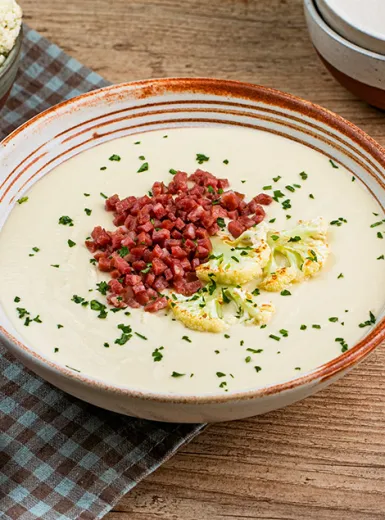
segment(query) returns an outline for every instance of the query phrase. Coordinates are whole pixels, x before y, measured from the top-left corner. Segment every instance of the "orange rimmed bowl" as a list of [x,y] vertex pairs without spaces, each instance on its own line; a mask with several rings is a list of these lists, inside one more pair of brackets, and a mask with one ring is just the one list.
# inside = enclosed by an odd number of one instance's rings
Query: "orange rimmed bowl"
[[[139,132],[190,126],[225,125],[239,126],[271,132],[301,143],[324,154],[358,176],[385,209],[385,152],[376,142],[355,126],[336,115],[311,103],[269,88],[231,81],[208,79],[181,79],[151,80],[112,86],[80,96],[50,109],[23,125],[0,144],[0,156],[3,167],[0,176],[0,230],[6,220],[16,201],[41,178],[67,159],[85,150],[112,139]],[[154,420],[178,422],[199,422],[231,420],[255,415],[288,405],[320,390],[339,378],[363,359],[385,339],[385,313],[378,317],[378,323],[361,341],[346,352],[300,377],[270,385],[236,393],[188,396],[141,391],[126,385],[117,385],[76,372],[47,358],[27,344],[15,330],[0,306],[0,334],[8,349],[29,368],[48,381],[66,392],[101,407],[125,414]]]

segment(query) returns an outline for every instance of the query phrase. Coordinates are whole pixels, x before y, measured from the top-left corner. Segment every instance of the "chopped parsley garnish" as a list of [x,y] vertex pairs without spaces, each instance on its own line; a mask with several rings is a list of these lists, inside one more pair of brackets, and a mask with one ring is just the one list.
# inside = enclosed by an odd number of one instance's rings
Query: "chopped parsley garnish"
[[246,180],[241,180],[241,183],[246,183]]
[[282,336],[284,337],[288,337],[289,333],[286,329],[280,329],[280,331],[279,331]]
[[18,204],[22,204],[28,201],[29,197],[28,196],[24,196],[24,197],[19,198],[17,201]]
[[148,162],[144,162],[146,163],[143,163],[137,171],[137,173],[141,173],[147,171],[149,169],[149,165]]
[[377,238],[382,239],[383,239],[383,234],[381,232],[377,232]]
[[230,164],[229,163],[229,161],[230,160],[227,159],[223,160],[223,163],[226,165]]
[[171,375],[171,377],[177,378],[182,377],[186,375],[185,373],[180,373],[173,371]]
[[263,352],[263,349],[257,349],[247,348],[246,350],[253,353],[254,354],[258,354]]
[[307,259],[314,262],[317,262],[317,257],[315,252],[311,248],[310,252],[310,256],[305,259]]
[[37,253],[38,252],[41,250],[37,247],[33,247],[32,250]]
[[143,160],[145,160],[145,156],[141,155],[140,157],[139,155],[139,160],[145,161]]
[[277,202],[279,202],[279,198],[281,198],[285,196],[280,190],[275,190],[273,193],[273,199]]
[[271,334],[270,333],[269,338],[273,339],[277,341],[280,341],[281,338],[278,336]]
[[119,155],[115,154],[114,154],[110,156],[109,159],[111,161],[115,161],[119,162],[121,159],[121,157]]
[[141,273],[146,274],[150,272],[148,271],[150,271],[152,267],[152,263],[147,263],[145,268],[140,271]]
[[190,338],[187,336],[182,336],[182,340],[184,340],[190,343],[192,342]]
[[92,210],[88,208],[85,208],[84,210],[87,215],[90,216],[92,212]]
[[313,324],[312,327],[312,328],[317,329],[321,329],[321,325],[317,324]]
[[271,190],[272,188],[272,186],[270,185],[266,185],[265,187],[264,185],[262,189],[266,191]]
[[332,323],[338,322],[338,317],[330,317],[329,320],[330,322],[334,322]]
[[137,332],[135,332],[135,336],[136,335],[140,338],[144,340],[145,340],[149,339],[145,336]]
[[240,346],[243,346],[244,344],[244,340],[241,340],[240,342]]
[[279,176],[276,176],[278,177],[273,177],[273,181],[276,182],[277,182],[283,177]]
[[366,321],[359,324],[359,327],[362,328],[368,326],[370,326],[376,323],[376,319],[373,313],[370,310],[369,315],[369,320]]
[[293,192],[295,192],[295,188],[294,187],[290,185],[286,185],[285,187],[288,191]]
[[132,338],[132,330],[130,326],[129,325],[119,324],[117,328],[122,331],[121,337],[116,339],[114,343],[119,345],[123,345]]
[[106,318],[107,314],[105,305],[96,300],[91,300],[90,305],[91,310],[93,310],[97,312],[99,312],[98,318],[102,319]]
[[84,302],[85,300],[84,298],[77,295],[73,295],[72,299],[70,300],[72,301],[76,303],[76,304],[80,304]]
[[354,182],[355,181],[355,177],[353,175],[351,181]]
[[214,188],[210,185],[207,187],[207,191],[212,194],[212,193],[216,193],[215,192]]
[[69,238],[68,243],[67,241],[69,247],[71,248],[75,246],[76,244],[75,242],[70,239]]
[[59,352],[59,348],[55,347],[54,349],[54,353],[55,353]]
[[308,174],[304,171],[302,172],[299,173],[299,174],[302,180],[306,180],[308,178]]
[[340,168],[332,161],[334,160],[329,159],[329,161],[332,167],[336,169]]
[[301,240],[301,237],[299,236],[293,236],[295,237],[291,237],[288,241],[289,242],[297,242]]
[[74,225],[73,223],[73,219],[68,216],[61,216],[59,219],[58,223],[64,225],[68,225],[72,227]]
[[79,370],[68,365],[64,365],[71,370],[75,371],[76,372],[80,373],[80,370]]
[[14,302],[17,303],[19,303],[21,300],[21,298],[17,296],[14,298]]
[[102,171],[104,171],[108,168],[105,166],[104,166],[100,167],[101,172]]
[[280,295],[281,294],[283,296],[287,296],[291,295],[291,292],[285,289],[286,290],[281,291]]
[[226,375],[226,374],[222,372],[216,372],[216,376],[219,378],[227,376]]
[[309,194],[309,198],[311,199],[315,199],[315,198],[313,194]]
[[221,229],[225,228],[226,225],[224,219],[222,217],[218,217],[217,219],[217,223],[218,225]]
[[269,223],[274,223],[276,220],[276,218],[273,218],[269,220]]
[[106,348],[109,348],[110,347],[109,343],[106,342],[102,345]]
[[245,359],[246,364],[247,363],[251,362],[251,356],[247,356]]
[[51,266],[55,268],[59,268],[61,266],[58,264],[51,264]]
[[219,386],[219,388],[225,388],[223,387],[227,386],[227,382],[226,381],[222,381]]
[[293,206],[291,206],[291,201],[288,199],[282,202],[282,208],[285,210],[289,209]]
[[304,324],[303,323],[300,327],[300,330],[306,330],[307,328],[308,327]]
[[231,256],[231,260],[232,258],[235,262],[239,263],[240,262],[238,258],[235,256]]
[[279,239],[279,235],[271,235],[271,239],[274,241],[277,241]]
[[341,351],[344,352],[348,350],[348,345],[343,338],[338,337],[334,340],[339,343],[340,343],[341,347]]
[[57,324],[57,328],[60,329],[64,327],[62,324]]
[[83,194],[85,197],[89,197],[91,195],[88,193],[84,193]]
[[196,160],[198,163],[199,164],[203,164],[205,162],[209,161],[209,157],[208,157],[203,154],[197,153],[196,156]]
[[340,273],[337,278],[338,279],[344,278],[344,277],[343,273]]
[[169,172],[170,174],[175,175],[177,174],[177,170],[173,169],[170,169]]
[[160,347],[155,349],[152,353],[153,361],[155,362],[159,362],[162,360],[163,356],[163,355],[160,351],[164,349],[164,347],[162,346]]
[[384,254],[380,255],[378,258],[377,256],[377,260],[384,260],[385,258]]
[[259,366],[254,366],[254,368],[257,373],[261,371],[263,369]]
[[91,258],[89,261],[91,264],[96,265],[97,261],[95,258]]
[[374,228],[381,225],[382,223],[382,221],[377,221],[379,222],[376,222],[370,225],[370,228]]
[[224,334],[224,338],[229,339],[230,337],[230,335],[226,334]]
[[106,295],[109,286],[107,282],[106,281],[102,281],[96,284],[97,288],[97,289],[102,295]]
[[118,252],[119,256],[123,258],[127,255],[129,254],[129,250],[127,246],[123,246],[122,248],[118,250]]
[[261,295],[260,294],[260,290],[257,288],[255,288],[252,292],[251,294],[255,296]]
[[223,302],[227,304],[230,303],[231,300],[230,299],[226,293],[226,291],[227,289],[222,288],[222,296]]
[[105,199],[106,199],[109,197],[106,195],[102,192],[100,192],[100,196]]
[[138,142],[134,142],[134,145],[138,145],[141,144],[141,141],[136,141]]

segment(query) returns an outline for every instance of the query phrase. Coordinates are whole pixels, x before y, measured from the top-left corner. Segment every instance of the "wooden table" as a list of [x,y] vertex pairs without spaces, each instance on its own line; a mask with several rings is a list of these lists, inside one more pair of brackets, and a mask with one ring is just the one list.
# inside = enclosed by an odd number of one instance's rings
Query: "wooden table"
[[[106,520],[198,519],[331,520],[385,520],[385,348],[379,348],[372,356],[343,380],[326,391],[284,410],[247,420],[211,426],[161,468],[136,487],[106,516]],[[152,77],[181,76],[209,76],[230,78],[268,85],[308,99],[335,111],[358,125],[385,146],[384,114],[362,103],[340,87],[321,65],[309,41],[300,0],[61,0],[20,0],[28,23],[82,62],[113,82],[119,82]]]

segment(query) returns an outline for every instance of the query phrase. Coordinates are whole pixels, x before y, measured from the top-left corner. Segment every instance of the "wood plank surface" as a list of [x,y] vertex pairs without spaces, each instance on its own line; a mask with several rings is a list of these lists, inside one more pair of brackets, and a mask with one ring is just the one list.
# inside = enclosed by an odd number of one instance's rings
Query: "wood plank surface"
[[[109,520],[224,520],[376,520],[385,519],[385,350],[383,346],[340,382],[317,395],[289,408],[249,420],[213,425],[127,495],[105,518]],[[366,105],[348,93],[328,74],[319,61],[309,40],[304,19],[301,0],[109,0],[20,0],[28,23],[82,62],[113,82],[118,82],[153,77],[180,76],[210,76],[243,80],[278,88],[318,103],[353,121],[385,146],[385,114]]]

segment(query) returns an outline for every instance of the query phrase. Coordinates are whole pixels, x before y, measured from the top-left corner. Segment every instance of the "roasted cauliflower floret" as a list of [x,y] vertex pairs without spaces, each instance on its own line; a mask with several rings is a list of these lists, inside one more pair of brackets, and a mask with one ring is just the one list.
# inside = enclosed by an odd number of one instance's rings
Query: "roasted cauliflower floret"
[[275,311],[274,305],[270,303],[261,303],[257,302],[256,296],[249,292],[237,287],[230,287],[225,290],[225,295],[233,300],[237,307],[237,314],[238,322],[244,323],[247,325],[265,325],[270,321]]
[[202,264],[196,269],[196,273],[199,278],[204,281],[210,281],[210,276],[215,275],[215,282],[226,285],[233,285],[242,284],[261,276],[263,268],[269,260],[270,252],[270,248],[267,243],[267,226],[263,223],[253,228],[245,231],[241,236],[234,240],[226,234],[222,234],[214,242],[213,254],[209,258],[208,262]]
[[192,296],[188,297],[173,293],[169,303],[176,319],[180,321],[187,327],[194,330],[210,332],[221,332],[227,329],[228,325],[223,318],[222,307],[223,301],[218,290],[215,290],[211,295],[209,291],[196,293]]
[[327,242],[327,223],[320,217],[309,221],[300,221],[296,227],[290,230],[286,230],[279,232],[271,232],[268,234],[267,241],[271,250],[270,258],[264,269],[264,277],[258,286],[268,291],[280,291],[292,283],[297,283],[315,275],[322,268],[326,261],[329,253],[329,248]]

